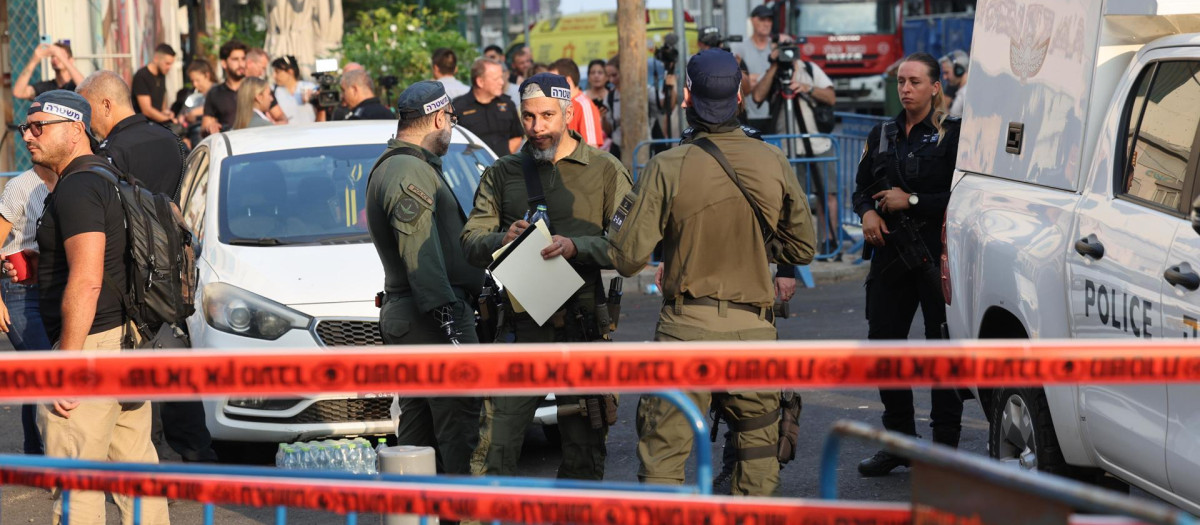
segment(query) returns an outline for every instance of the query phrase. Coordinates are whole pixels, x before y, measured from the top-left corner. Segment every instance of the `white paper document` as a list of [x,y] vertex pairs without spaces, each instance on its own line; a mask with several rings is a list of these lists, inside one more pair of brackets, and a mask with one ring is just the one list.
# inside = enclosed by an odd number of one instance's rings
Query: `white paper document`
[[543,325],[584,284],[583,280],[569,263],[561,256],[546,260],[542,258],[541,251],[552,244],[549,237],[543,234],[544,223],[540,222],[527,229],[498,256],[489,268],[491,275],[530,315],[539,325]]

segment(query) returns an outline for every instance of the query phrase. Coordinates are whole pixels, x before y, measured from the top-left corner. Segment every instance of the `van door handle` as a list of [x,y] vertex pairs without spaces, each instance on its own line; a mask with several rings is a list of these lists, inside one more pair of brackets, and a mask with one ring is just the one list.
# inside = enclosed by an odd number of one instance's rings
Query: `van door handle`
[[1104,246],[1099,241],[1095,234],[1091,234],[1086,237],[1079,240],[1075,244],[1075,250],[1082,255],[1097,260],[1101,259],[1104,255]]
[[1188,263],[1183,263],[1169,268],[1164,273],[1164,279],[1173,285],[1177,285],[1182,286],[1190,291],[1194,291],[1200,288],[1200,276],[1192,269]]

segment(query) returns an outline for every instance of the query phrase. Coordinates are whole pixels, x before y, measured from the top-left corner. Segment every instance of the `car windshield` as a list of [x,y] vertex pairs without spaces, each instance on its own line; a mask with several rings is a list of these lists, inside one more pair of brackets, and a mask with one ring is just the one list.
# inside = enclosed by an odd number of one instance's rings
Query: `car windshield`
[[[365,191],[370,170],[386,146],[382,144],[337,146],[274,151],[234,156],[222,162],[220,200],[220,242],[227,244],[266,246],[345,242],[369,242],[365,208]],[[494,158],[483,148],[454,142],[443,160],[443,177],[453,191],[464,216],[469,214],[480,175]]]
[[801,4],[798,18],[799,36],[891,34],[895,32],[895,0],[858,1],[830,0],[804,0]]

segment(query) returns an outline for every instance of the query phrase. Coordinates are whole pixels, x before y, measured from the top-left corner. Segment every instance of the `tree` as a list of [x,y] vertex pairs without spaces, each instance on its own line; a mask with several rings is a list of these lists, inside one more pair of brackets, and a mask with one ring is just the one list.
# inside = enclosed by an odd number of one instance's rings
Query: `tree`
[[454,13],[434,12],[429,9],[419,10],[413,6],[402,6],[396,13],[383,8],[368,12],[359,12],[357,16],[357,27],[344,34],[341,52],[344,63],[351,61],[361,63],[373,78],[380,79],[389,76],[396,77],[401,88],[418,81],[431,78],[431,52],[437,48],[448,47],[455,51],[459,64],[458,77],[465,82],[469,75],[469,65],[478,55],[478,51],[460,34],[452,28]]
[[401,6],[418,7],[422,5],[434,13],[452,13],[453,15],[450,19],[451,24],[456,23],[459,10],[462,5],[472,2],[474,0],[427,0],[423,2],[419,0],[343,0],[343,9],[347,23],[347,32],[357,28],[359,13],[372,13],[379,9],[385,9],[394,10]]

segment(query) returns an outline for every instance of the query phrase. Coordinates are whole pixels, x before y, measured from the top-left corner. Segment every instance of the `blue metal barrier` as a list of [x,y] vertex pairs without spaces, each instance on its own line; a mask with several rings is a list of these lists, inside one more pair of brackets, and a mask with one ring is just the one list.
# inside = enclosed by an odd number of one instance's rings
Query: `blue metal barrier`
[[[85,470],[105,472],[128,472],[170,474],[216,475],[226,477],[257,477],[308,480],[338,480],[403,482],[431,485],[482,486],[500,486],[512,488],[555,489],[585,489],[596,490],[711,495],[713,475],[712,452],[707,417],[686,394],[676,389],[651,393],[667,400],[677,407],[688,420],[694,434],[693,453],[697,460],[696,485],[667,485],[493,476],[445,476],[385,474],[367,475],[333,471],[287,470],[270,467],[187,464],[118,463],[26,455],[0,454],[0,465],[7,467],[47,468],[63,470]],[[63,491],[61,495],[63,523],[70,523],[70,491]],[[204,504],[203,517],[205,525],[212,525],[215,513],[213,503]],[[134,497],[133,502],[134,525],[141,522],[141,497]],[[282,525],[287,522],[286,506],[276,508],[276,524]],[[357,513],[347,513],[346,525],[356,525]],[[421,524],[426,523],[426,517],[421,517]]]
[[[961,453],[953,448],[876,428],[858,421],[840,420],[835,423],[825,442],[820,463],[820,499],[837,499],[838,458],[841,440],[848,437],[871,443],[890,453],[909,459],[912,463],[912,491],[915,510],[925,506],[952,513],[969,512],[977,523],[1027,523],[1033,515],[1041,519],[1038,523],[1066,522],[1073,509],[1094,513],[1135,518],[1145,523],[1168,525],[1196,525],[1196,519],[1185,512],[1158,502],[1140,499],[1061,477],[1013,468],[981,456]],[[959,491],[947,491],[946,486],[969,484],[976,496],[967,499]]]
[[[828,208],[824,213],[818,213],[821,223],[818,229],[818,252],[814,260],[837,260],[846,253],[860,253],[864,244],[861,233],[861,220],[854,211],[852,199],[858,165],[865,147],[867,135],[874,126],[889,119],[884,117],[843,112],[835,112],[841,124],[833,134],[765,135],[763,139],[783,149],[793,167],[804,167],[804,187],[819,205],[816,211]],[[786,148],[788,139],[798,141],[804,138],[831,140],[832,147],[817,157],[805,157],[794,153],[802,150],[794,144]],[[678,138],[641,141],[634,149],[633,178],[636,184],[640,172],[648,164],[638,161],[644,147],[678,143]],[[813,286],[811,272],[804,266],[801,277],[809,288]],[[815,172],[822,174],[823,180],[815,180]],[[848,249],[843,248],[847,240],[852,244]],[[856,263],[863,262],[860,257]]]

